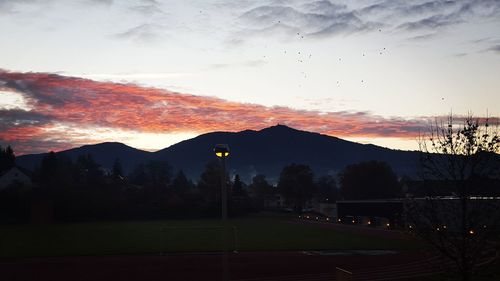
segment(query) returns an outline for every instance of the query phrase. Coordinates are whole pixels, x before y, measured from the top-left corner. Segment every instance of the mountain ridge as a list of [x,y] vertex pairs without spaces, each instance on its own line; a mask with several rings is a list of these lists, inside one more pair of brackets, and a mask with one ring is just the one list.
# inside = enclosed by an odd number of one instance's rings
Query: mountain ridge
[[[177,170],[183,170],[192,180],[197,180],[206,163],[217,159],[213,154],[213,146],[218,143],[227,143],[232,151],[228,160],[229,173],[233,174],[238,173],[247,183],[255,174],[264,174],[273,182],[277,181],[279,173],[284,166],[293,163],[309,164],[317,174],[335,174],[349,164],[372,160],[385,161],[399,174],[413,176],[416,172],[416,161],[418,152],[395,150],[370,144],[361,144],[314,132],[304,131],[279,124],[259,130],[245,130],[238,132],[210,132],[172,145],[154,152],[143,151],[118,142],[108,142],[78,147],[56,153],[66,155],[74,160],[81,154],[91,154],[95,161],[107,169],[111,169],[115,159],[119,159],[126,173],[130,172],[135,165],[153,160],[167,161]],[[33,170],[46,153],[19,156],[16,161],[19,166]]]

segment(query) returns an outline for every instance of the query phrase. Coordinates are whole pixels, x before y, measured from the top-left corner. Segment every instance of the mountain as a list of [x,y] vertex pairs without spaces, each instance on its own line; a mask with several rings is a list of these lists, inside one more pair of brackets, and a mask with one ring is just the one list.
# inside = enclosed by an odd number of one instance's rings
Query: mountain
[[[277,181],[281,169],[286,165],[292,163],[308,164],[319,175],[329,173],[334,174],[340,171],[348,164],[371,160],[385,161],[400,175],[415,175],[417,162],[418,152],[394,150],[373,145],[356,143],[321,134],[298,130],[282,125],[277,125],[257,131],[249,130],[238,132],[218,132],[208,133],[176,144],[153,153],[135,149],[119,143],[106,143],[94,145],[89,145],[61,152],[74,158],[82,154],[91,154],[95,160],[105,168],[111,168],[115,159],[119,158],[125,171],[129,173],[135,164],[152,160],[162,160],[167,161],[177,169],[182,169],[192,180],[197,180],[206,163],[216,160],[213,150],[214,145],[220,143],[227,143],[232,151],[227,161],[227,166],[231,174],[239,173],[244,181],[249,182],[252,176],[260,173],[266,175],[270,181]],[[32,168],[38,164],[44,154],[18,156],[17,164],[28,169]]]
[[179,143],[154,153],[154,157],[158,159],[164,159],[176,165],[192,178],[197,178],[207,162],[214,160],[213,148],[215,144],[224,143],[229,145],[231,152],[226,164],[230,172],[240,174],[243,179],[248,182],[253,175],[260,173],[265,174],[272,181],[277,181],[281,169],[286,165],[292,163],[309,164],[316,174],[336,173],[344,168],[348,164],[371,160],[376,160],[388,162],[399,175],[414,175],[416,171],[417,158],[418,152],[393,150],[373,145],[360,144],[321,134],[298,130],[282,125],[278,125],[258,131],[248,130],[236,133],[218,132],[205,134]]
[[[115,142],[107,142],[93,145],[85,145],[81,147],[58,152],[58,154],[63,154],[69,157],[73,160],[75,160],[81,155],[85,155],[89,154],[92,155],[93,159],[104,168],[111,169],[116,159],[119,159],[122,166],[123,170],[129,172],[138,164],[147,161],[151,156],[151,152],[144,151],[133,148],[121,143]],[[16,164],[29,170],[33,170],[40,165],[42,158],[48,153],[44,153],[40,154],[33,154],[20,156],[16,158]]]

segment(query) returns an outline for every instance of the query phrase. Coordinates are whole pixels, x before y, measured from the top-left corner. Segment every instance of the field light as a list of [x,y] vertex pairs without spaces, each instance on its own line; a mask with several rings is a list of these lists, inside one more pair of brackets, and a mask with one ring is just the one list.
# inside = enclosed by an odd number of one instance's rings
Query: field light
[[469,234],[472,235],[475,233],[473,229],[471,229],[470,231],[469,229]]
[[327,217],[326,220],[329,221],[331,219]]
[[390,227],[390,223],[387,223],[386,226],[389,227]]
[[217,144],[214,149],[214,151],[217,157],[222,158],[228,157],[229,155],[229,148],[227,144]]
[[371,225],[371,221],[368,221],[368,225]]

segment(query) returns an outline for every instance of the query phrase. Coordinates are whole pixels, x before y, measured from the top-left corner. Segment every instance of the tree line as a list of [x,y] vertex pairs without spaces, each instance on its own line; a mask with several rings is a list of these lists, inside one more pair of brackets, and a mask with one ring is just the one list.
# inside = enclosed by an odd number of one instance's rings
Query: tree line
[[[28,188],[16,183],[0,191],[1,221],[27,221],[35,215],[45,214],[50,219],[58,221],[70,221],[116,219],[141,219],[207,217],[216,217],[220,214],[221,182],[221,167],[217,161],[207,163],[197,182],[188,179],[182,170],[175,171],[171,165],[164,161],[150,161],[136,166],[125,176],[119,159],[116,159],[111,170],[105,170],[89,155],[80,155],[75,161],[61,153],[49,152],[41,161],[40,165],[30,175],[34,183],[33,188]],[[347,166],[338,176],[339,186],[335,177],[330,175],[316,177],[309,166],[301,164],[291,164],[283,167],[276,185],[271,184],[263,174],[254,175],[250,183],[243,182],[237,173],[232,179],[227,174],[229,216],[237,216],[268,209],[279,209],[288,208],[299,213],[303,211],[311,200],[318,202],[335,202],[338,198],[347,199],[362,199],[396,197],[400,195],[400,186],[396,176],[390,167],[382,162],[371,161]],[[8,150],[2,150],[0,166],[5,170],[14,165],[15,154],[9,146]]]

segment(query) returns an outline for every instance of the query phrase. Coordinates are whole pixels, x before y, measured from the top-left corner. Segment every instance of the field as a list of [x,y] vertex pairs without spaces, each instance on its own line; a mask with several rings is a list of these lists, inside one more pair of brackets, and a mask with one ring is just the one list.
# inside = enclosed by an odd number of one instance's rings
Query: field
[[[0,226],[0,258],[14,257],[105,255],[148,254],[187,252],[202,252],[219,251],[224,249],[224,233],[220,220],[165,220],[159,221],[104,222],[43,225],[18,225]],[[327,227],[323,224],[304,224],[296,218],[252,218],[230,219],[228,223],[227,241],[229,250],[250,251],[302,250],[391,249],[396,250],[413,249],[418,246],[406,240],[393,239],[389,237],[367,235],[361,232],[346,231]]]

